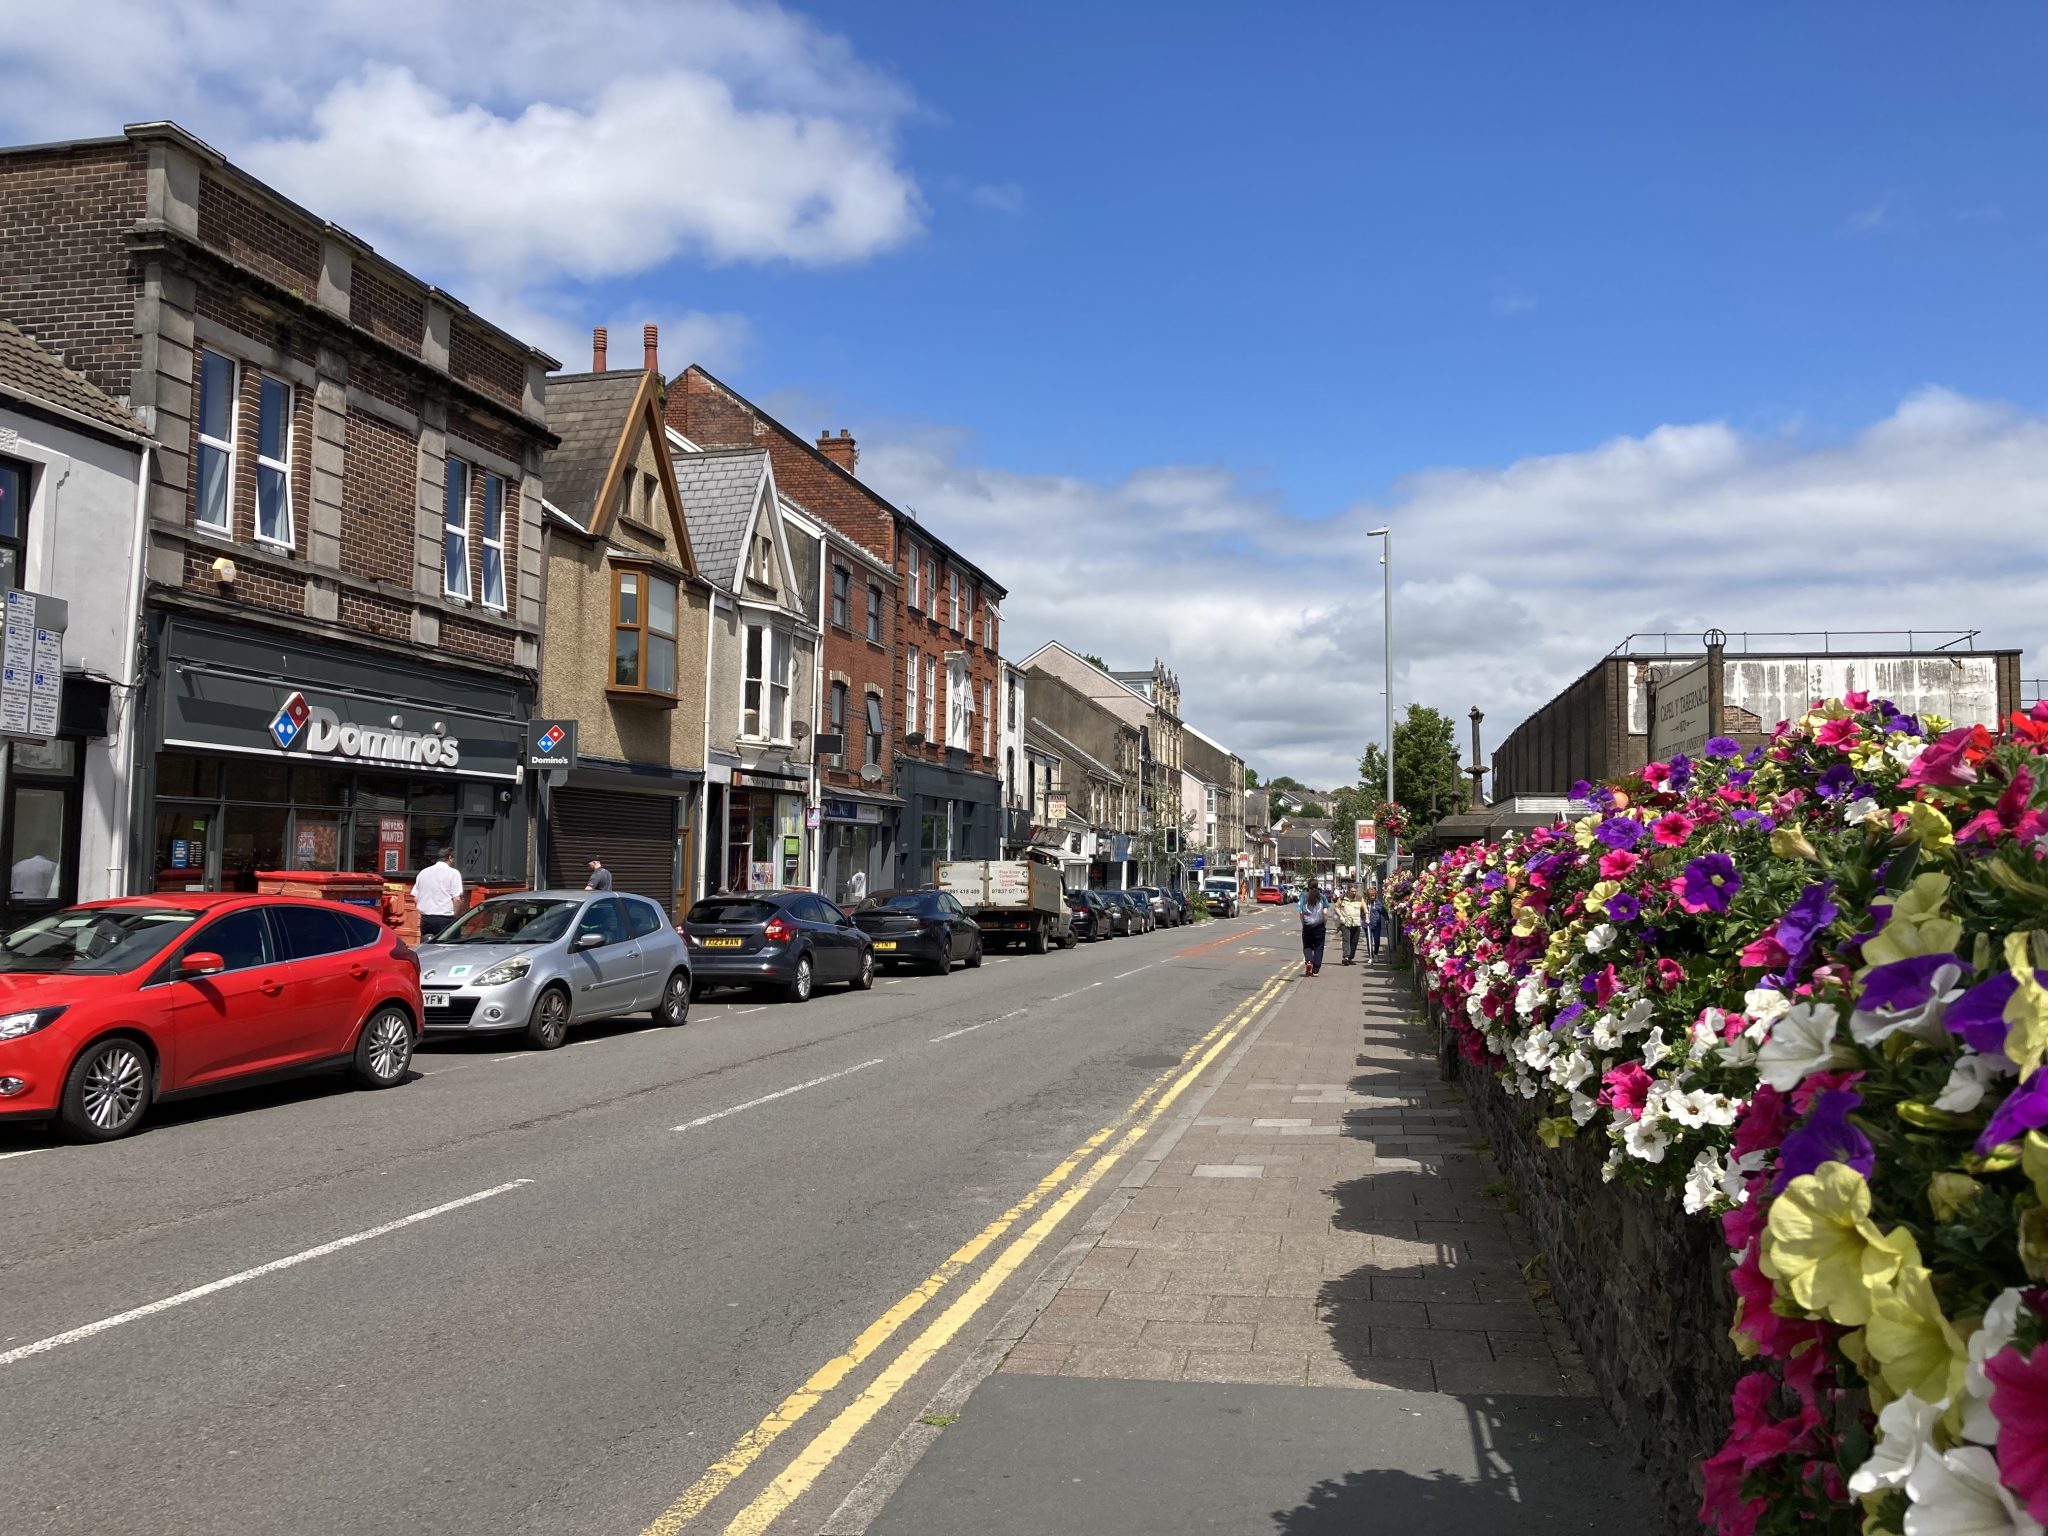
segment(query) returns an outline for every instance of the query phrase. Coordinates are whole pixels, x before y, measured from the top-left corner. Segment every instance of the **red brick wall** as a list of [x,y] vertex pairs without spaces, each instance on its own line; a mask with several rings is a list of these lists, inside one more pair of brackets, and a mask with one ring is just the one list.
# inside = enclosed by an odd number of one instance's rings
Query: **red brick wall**
[[199,236],[203,243],[310,299],[317,291],[320,272],[320,246],[318,240],[293,223],[268,210],[227,183],[210,174],[202,179],[199,201]]
[[146,159],[143,152],[122,142],[0,156],[0,311],[108,393],[121,398],[130,396],[141,351],[133,326],[138,277],[132,273],[123,236],[146,214]]
[[339,598],[339,619],[344,629],[409,642],[412,634],[412,605],[408,602],[366,594],[344,591]]
[[418,442],[403,429],[365,411],[351,410],[347,416],[342,523],[344,562],[355,574],[387,580],[409,589],[412,584],[415,548],[415,484],[418,472]]
[[440,630],[442,648],[456,654],[508,665],[513,660],[514,649],[512,637],[502,630],[453,616],[443,616]]
[[[257,522],[257,480],[262,370],[246,363],[238,369],[230,532],[235,541],[254,541]],[[292,415],[289,436],[291,539],[292,553],[303,558],[307,550],[312,484],[313,391],[292,383]],[[199,387],[203,346],[195,346],[193,367],[194,391],[193,413],[189,434],[188,519],[196,519],[199,466]],[[226,307],[201,301],[202,310]]]
[[451,326],[449,370],[454,377],[486,395],[516,410],[521,407],[524,396],[525,370],[523,359],[509,354],[484,332],[458,319]]
[[[827,594],[822,656],[828,683],[825,708],[829,710],[829,682],[836,678],[848,682],[845,769],[836,769],[821,763],[821,775],[827,784],[861,788],[859,769],[864,759],[865,699],[869,686],[880,690],[884,731],[880,765],[885,777],[893,772],[894,755],[900,739],[900,727],[894,724],[899,688],[896,669],[901,665],[895,646],[899,600],[892,581],[872,573],[867,566],[837,553],[829,539],[826,546]],[[848,626],[831,622],[830,570],[842,565],[849,573]],[[867,587],[871,580],[880,582],[884,592],[880,643],[865,639]]]
[[304,579],[296,574],[275,574],[255,566],[254,562],[238,563],[238,578],[231,587],[219,582],[210,569],[213,557],[209,551],[189,550],[185,559],[185,586],[189,589],[233,599],[249,606],[273,612],[304,617]]
[[350,317],[353,322],[414,356],[419,354],[425,326],[424,304],[419,298],[384,281],[360,262],[353,270],[350,287]]
[[419,405],[418,392],[409,380],[395,369],[373,358],[359,357],[351,360],[349,372],[350,386],[396,408],[416,413]]

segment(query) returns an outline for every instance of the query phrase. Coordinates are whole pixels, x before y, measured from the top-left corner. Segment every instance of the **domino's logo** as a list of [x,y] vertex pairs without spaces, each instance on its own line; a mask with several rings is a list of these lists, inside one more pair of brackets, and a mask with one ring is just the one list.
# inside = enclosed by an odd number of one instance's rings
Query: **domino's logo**
[[544,753],[551,753],[566,739],[567,733],[560,724],[553,724],[537,740],[538,749]]
[[306,729],[311,717],[311,710],[303,694],[295,691],[288,698],[269,724],[269,732],[280,749],[289,749]]

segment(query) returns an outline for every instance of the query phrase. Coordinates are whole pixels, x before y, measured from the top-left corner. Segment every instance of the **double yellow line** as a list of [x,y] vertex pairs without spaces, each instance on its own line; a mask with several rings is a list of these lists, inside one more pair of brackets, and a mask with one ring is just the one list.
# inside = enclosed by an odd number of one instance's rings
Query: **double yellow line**
[[643,1536],[674,1536],[701,1514],[772,1445],[897,1333],[920,1309],[1115,1138],[1114,1143],[1084,1169],[950,1306],[892,1360],[856,1399],[827,1425],[780,1475],[726,1526],[724,1536],[757,1536],[813,1484],[859,1432],[974,1315],[1115,1164],[1142,1140],[1159,1118],[1278,995],[1292,967],[1275,975],[1201,1038],[1137,1097],[1120,1117],[1091,1136],[1016,1203],[991,1222],[859,1334],[849,1349],[827,1362],[736,1443],[643,1531]]

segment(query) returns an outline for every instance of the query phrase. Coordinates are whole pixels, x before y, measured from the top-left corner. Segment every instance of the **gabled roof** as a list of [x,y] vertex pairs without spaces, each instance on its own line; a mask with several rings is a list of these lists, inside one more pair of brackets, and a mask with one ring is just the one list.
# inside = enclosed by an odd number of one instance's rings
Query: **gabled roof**
[[766,448],[737,448],[673,454],[672,461],[701,570],[716,584],[728,590],[737,590],[747,540],[769,471],[769,456]]
[[79,374],[73,372],[10,321],[0,317],[0,393],[96,434],[134,444],[147,440],[140,422],[117,402]]
[[543,473],[548,501],[585,531],[594,531],[603,505],[602,496],[646,378],[644,371],[620,370],[601,373],[551,376],[546,387],[547,424],[560,436],[560,444],[545,455]]

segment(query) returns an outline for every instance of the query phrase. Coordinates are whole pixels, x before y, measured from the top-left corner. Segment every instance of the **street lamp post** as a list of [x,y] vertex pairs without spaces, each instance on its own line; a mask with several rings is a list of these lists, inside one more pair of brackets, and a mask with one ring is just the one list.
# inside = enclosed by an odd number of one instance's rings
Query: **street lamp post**
[[[1384,675],[1383,699],[1384,707],[1384,750],[1386,775],[1385,798],[1390,806],[1394,801],[1394,738],[1392,684],[1393,669],[1391,587],[1391,529],[1385,526],[1369,530],[1368,536],[1382,540],[1381,562],[1383,569]],[[1387,841],[1387,867],[1391,873],[1396,855],[1396,840],[1390,835]]]

